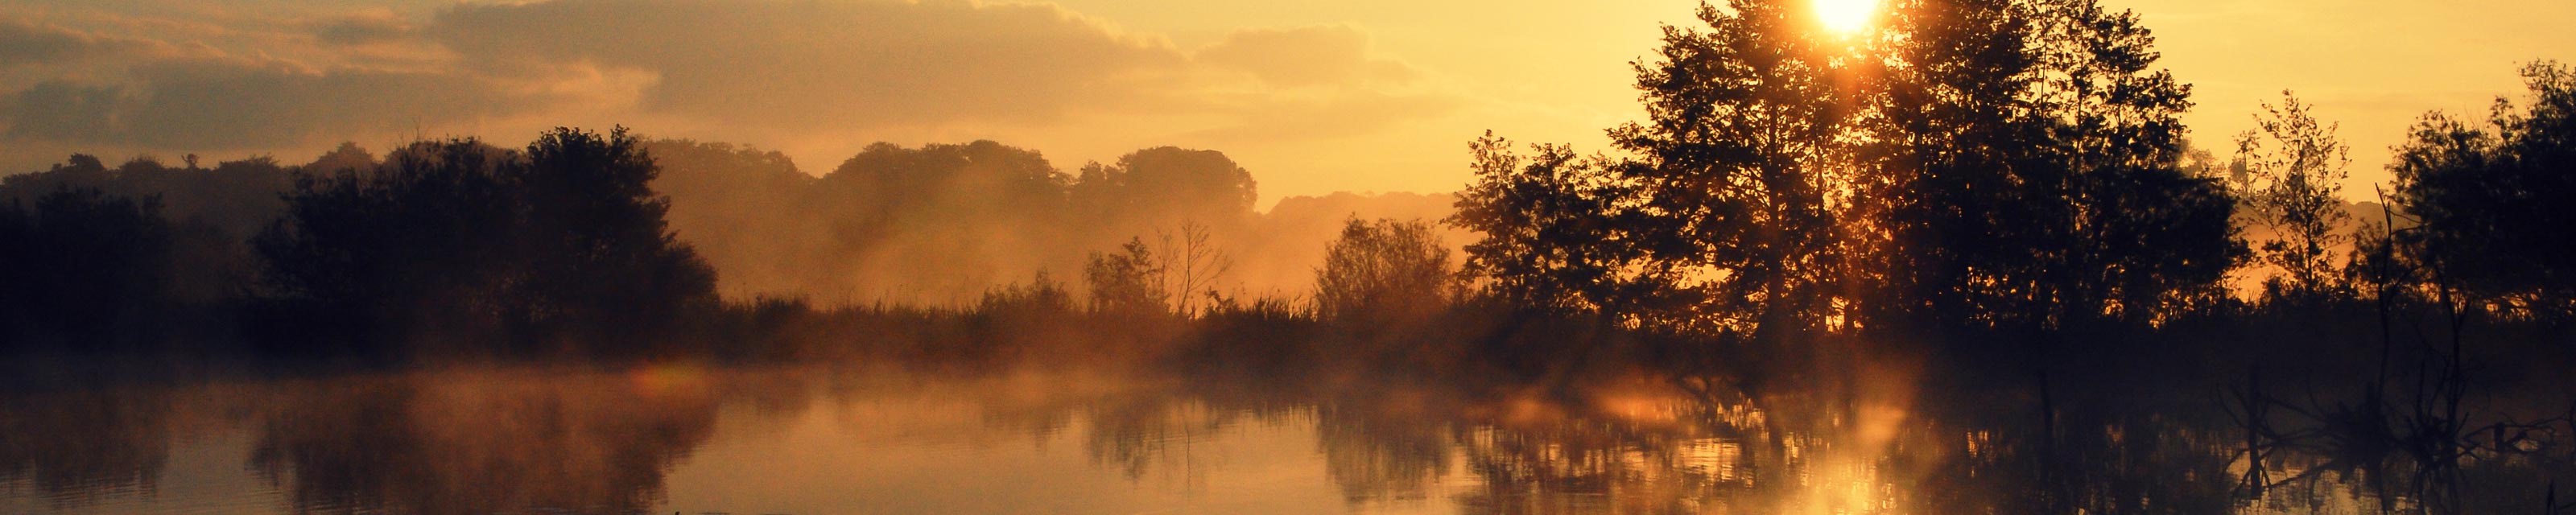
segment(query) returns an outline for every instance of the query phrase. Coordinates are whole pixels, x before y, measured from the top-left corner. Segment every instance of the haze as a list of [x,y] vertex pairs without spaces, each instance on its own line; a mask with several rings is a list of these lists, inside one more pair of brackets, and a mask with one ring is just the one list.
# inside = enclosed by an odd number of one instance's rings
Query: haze
[[[1696,2],[1628,0],[1589,2],[1336,1],[1252,3],[1157,0],[1070,0],[1054,3],[923,1],[720,2],[703,0],[490,2],[336,1],[21,0],[0,10],[0,170],[38,170],[72,153],[233,159],[260,152],[299,162],[347,139],[384,149],[425,136],[478,136],[509,141],[551,126],[629,125],[652,136],[749,143],[783,151],[814,175],[876,141],[915,146],[988,139],[1037,150],[1066,168],[1160,145],[1223,150],[1259,180],[1264,209],[1283,197],[1345,191],[1452,192],[1468,181],[1463,143],[1487,128],[1528,141],[1598,145],[1602,128],[1640,116],[1626,63],[1651,51],[1659,24],[1686,24]],[[2196,144],[2224,156],[2263,102],[2294,89],[2356,149],[2344,196],[2365,200],[2407,124],[2429,109],[2480,117],[2494,96],[2518,89],[2518,62],[2574,58],[2576,3],[2535,0],[2452,2],[2108,1],[2143,14],[2176,77],[2195,86],[2190,123]]]

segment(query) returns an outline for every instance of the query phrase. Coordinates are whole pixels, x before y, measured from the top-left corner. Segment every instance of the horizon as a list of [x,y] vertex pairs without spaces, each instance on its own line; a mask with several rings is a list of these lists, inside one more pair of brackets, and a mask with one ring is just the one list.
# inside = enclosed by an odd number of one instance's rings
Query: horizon
[[[0,94],[19,100],[18,116],[0,115],[0,173],[35,172],[75,151],[118,161],[141,154],[168,160],[193,153],[224,161],[263,153],[296,162],[348,140],[379,150],[421,137],[467,136],[515,142],[548,127],[625,125],[649,136],[744,144],[785,152],[808,174],[820,175],[872,142],[916,145],[990,140],[1041,151],[1062,170],[1163,144],[1223,151],[1255,174],[1264,210],[1284,197],[1347,191],[1449,193],[1468,183],[1465,144],[1486,129],[1525,142],[1567,143],[1586,153],[1606,147],[1601,129],[1641,117],[1627,63],[1651,55],[1659,25],[1690,26],[1694,2],[1456,4],[1341,2],[1248,6],[1129,0],[1041,2],[514,2],[380,1],[195,3],[176,0],[35,0],[0,7],[0,56],[17,56]],[[2105,7],[2137,11],[2178,79],[2193,85],[2193,107],[2183,115],[2195,146],[2226,157],[2261,105],[2295,90],[2354,150],[2343,197],[2360,202],[2388,178],[2389,149],[2425,111],[2482,120],[2492,99],[2517,95],[2521,62],[2576,59],[2576,31],[2554,30],[2547,21],[2576,18],[2576,4],[2536,1],[2478,4],[2113,1]],[[493,24],[504,16],[628,30],[652,39],[653,53],[624,50],[608,33],[534,33],[526,23]],[[688,18],[731,11],[723,26],[798,35],[744,39]],[[895,46],[881,39],[817,31],[837,23],[934,43]],[[895,66],[909,59],[958,68],[913,78]],[[29,111],[38,99],[73,99],[80,110]],[[248,96],[248,107],[210,96],[214,90]],[[1005,30],[1034,31],[1040,39],[992,37]],[[680,55],[699,44],[717,54]],[[517,55],[510,47],[555,49]]]
[[2521,0],[2472,4],[2075,0],[1730,0],[1685,19],[1692,2],[1372,1],[1242,4],[1153,0],[320,0],[21,0],[0,7],[0,429],[0,513],[1067,513],[2391,514],[2576,513],[2560,486],[2576,478],[2576,162],[2574,2]]

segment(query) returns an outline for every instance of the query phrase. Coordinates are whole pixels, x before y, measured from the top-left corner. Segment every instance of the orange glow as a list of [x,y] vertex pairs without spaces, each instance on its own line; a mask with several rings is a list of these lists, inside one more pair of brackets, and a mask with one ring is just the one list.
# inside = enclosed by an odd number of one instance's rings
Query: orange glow
[[1851,34],[1866,28],[1877,11],[1878,4],[1877,0],[1812,0],[1820,23],[1830,31],[1840,34]]

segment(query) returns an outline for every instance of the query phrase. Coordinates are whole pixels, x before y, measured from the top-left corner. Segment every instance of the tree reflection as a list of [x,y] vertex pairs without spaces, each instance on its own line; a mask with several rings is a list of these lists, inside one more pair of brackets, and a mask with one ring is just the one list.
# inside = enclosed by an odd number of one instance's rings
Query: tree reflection
[[282,484],[298,513],[486,513],[552,510],[580,513],[637,513],[649,508],[662,497],[664,475],[676,461],[712,434],[716,401],[702,389],[653,383],[661,379],[611,376],[547,376],[518,373],[487,373],[466,377],[401,376],[280,392],[281,407],[263,415],[251,461],[272,481]]
[[173,435],[171,402],[167,394],[130,391],[97,391],[23,396],[0,396],[0,484],[22,480],[47,497],[56,508],[87,505],[112,492],[157,490],[160,475],[167,465]]
[[[229,426],[246,430],[248,465],[298,513],[635,513],[665,509],[673,471],[683,459],[718,439],[838,444],[795,437],[819,420],[870,460],[878,449],[1037,440],[1036,454],[978,454],[983,467],[1044,466],[1046,441],[1072,441],[1089,463],[1055,473],[1180,486],[1171,496],[1212,495],[1211,484],[1280,471],[1263,464],[1286,463],[1314,473],[1355,512],[1444,504],[1468,513],[2200,513],[2319,510],[2382,504],[2360,475],[2273,488],[2252,499],[2239,497],[2241,437],[2222,414],[2100,386],[2059,385],[2053,406],[2011,387],[1925,386],[1924,394],[1872,390],[1868,384],[1753,394],[1724,387],[1740,381],[1711,375],[1679,379],[1644,371],[1579,375],[1560,384],[1430,378],[1363,380],[1341,375],[1294,373],[1228,380],[1134,368],[1111,372],[1013,369],[919,372],[895,381],[884,371],[773,371],[646,367],[627,371],[464,370],[281,381],[238,386],[136,387],[91,392],[0,395],[0,479],[30,485],[62,510],[159,487],[177,445]],[[2548,448],[2513,459],[2482,460],[2466,468],[2483,500],[2548,489]],[[781,471],[853,466],[905,475],[926,463],[776,463]],[[719,437],[718,414],[728,407],[751,422]],[[2276,460],[2281,475],[2326,466],[2314,461]],[[1254,429],[1289,440],[1251,444]],[[2406,509],[2413,501],[2389,497],[2386,506]],[[1865,366],[1858,378],[1885,375]]]

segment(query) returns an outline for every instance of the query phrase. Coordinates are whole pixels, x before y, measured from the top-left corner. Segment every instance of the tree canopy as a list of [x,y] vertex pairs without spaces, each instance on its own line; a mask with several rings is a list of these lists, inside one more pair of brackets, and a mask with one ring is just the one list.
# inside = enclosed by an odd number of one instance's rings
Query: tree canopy
[[1909,1],[1893,3],[1889,25],[1870,35],[1846,37],[1823,31],[1795,1],[1738,0],[1700,10],[1705,29],[1667,28],[1657,59],[1635,65],[1648,120],[1608,131],[1618,155],[1591,162],[1575,160],[1570,149],[1543,146],[1525,161],[1492,137],[1476,143],[1478,180],[1462,198],[1457,223],[1488,235],[1468,261],[1499,293],[1561,308],[1618,305],[1632,321],[1770,340],[1869,327],[1935,330],[2041,329],[2095,321],[2149,322],[2224,295],[2217,283],[2244,253],[2230,222],[2235,202],[2220,180],[2187,167],[2180,113],[2189,107],[2189,88],[2155,66],[2154,40],[2133,14],[2108,12],[2090,0]]

